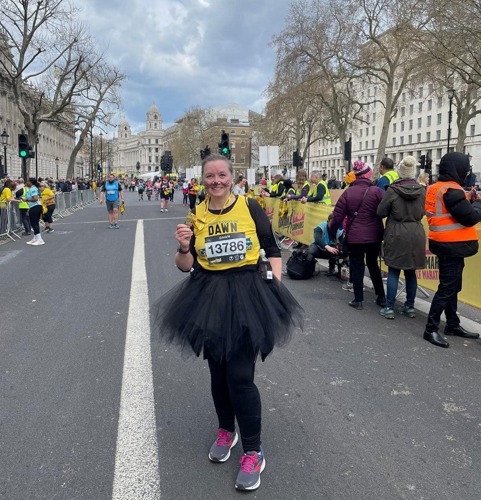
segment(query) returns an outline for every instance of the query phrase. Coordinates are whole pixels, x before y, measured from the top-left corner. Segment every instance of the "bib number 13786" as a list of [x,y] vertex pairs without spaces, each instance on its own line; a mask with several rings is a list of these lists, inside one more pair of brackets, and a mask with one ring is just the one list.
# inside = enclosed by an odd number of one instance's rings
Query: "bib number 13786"
[[209,237],[205,240],[205,249],[208,260],[212,264],[219,263],[240,261],[245,259],[246,249],[246,242],[245,233],[235,233],[226,235]]

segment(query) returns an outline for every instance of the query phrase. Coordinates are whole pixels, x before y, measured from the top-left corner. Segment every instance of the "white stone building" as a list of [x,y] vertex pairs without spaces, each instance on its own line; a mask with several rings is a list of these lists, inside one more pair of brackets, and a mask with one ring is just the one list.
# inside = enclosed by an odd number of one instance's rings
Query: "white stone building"
[[[449,120],[449,101],[447,92],[434,89],[432,84],[425,83],[414,90],[406,89],[400,96],[395,117],[391,120],[385,154],[397,163],[405,156],[412,155],[419,159],[423,155],[428,155],[432,160],[432,174],[436,178],[440,159],[447,151]],[[364,114],[367,124],[357,124],[351,134],[352,140],[352,161],[358,159],[374,164],[381,131],[384,109],[380,102],[368,105]],[[330,176],[335,175],[337,179],[342,179],[347,165],[342,156],[339,142],[319,141],[310,147],[309,156],[309,170],[318,169]],[[481,175],[481,116],[478,115],[468,123],[464,152],[472,156],[471,163],[479,181]],[[457,141],[456,108],[453,99],[450,141],[450,150],[454,149]],[[361,100],[377,99],[377,86],[363,87],[361,94]]]
[[[154,102],[146,114],[146,125],[145,130],[133,135],[128,120],[122,119],[118,126],[118,136],[115,142],[113,156],[113,170],[123,172],[128,175],[140,173],[139,174],[160,170],[160,165],[161,157],[164,151],[164,132],[162,128],[162,116],[158,107]],[[140,165],[140,169],[136,168]]]

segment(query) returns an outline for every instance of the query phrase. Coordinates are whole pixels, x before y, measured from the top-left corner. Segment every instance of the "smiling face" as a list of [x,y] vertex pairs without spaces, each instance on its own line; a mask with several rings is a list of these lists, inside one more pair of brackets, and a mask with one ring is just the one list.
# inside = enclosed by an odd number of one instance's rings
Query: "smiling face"
[[223,159],[216,159],[205,163],[203,170],[203,182],[207,194],[213,199],[222,200],[226,200],[230,193],[233,179],[232,174],[229,168],[229,164]]

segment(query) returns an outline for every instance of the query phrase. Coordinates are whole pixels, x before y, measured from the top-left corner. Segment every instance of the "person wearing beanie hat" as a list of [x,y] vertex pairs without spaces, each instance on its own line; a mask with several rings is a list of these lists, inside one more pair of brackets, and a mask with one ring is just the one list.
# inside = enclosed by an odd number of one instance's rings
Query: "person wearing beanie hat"
[[367,163],[360,161],[355,161],[353,165],[353,171],[356,177],[348,189],[343,192],[335,206],[332,220],[329,226],[329,236],[331,240],[335,239],[337,230],[343,225],[345,217],[347,216],[346,233],[344,237],[350,252],[350,279],[353,284],[354,300],[349,302],[349,306],[359,310],[363,309],[363,282],[366,264],[367,265],[377,298],[376,303],[383,308],[385,304],[385,293],[380,269],[378,263],[384,229],[382,219],[376,215],[377,208],[383,196],[383,192],[371,184],[372,169]]
[[380,164],[379,171],[381,176],[376,185],[380,189],[386,190],[388,185],[389,185],[396,181],[399,177],[398,173],[394,169],[394,163],[392,159],[384,157]]
[[372,175],[372,170],[369,164],[366,163],[362,161],[355,161],[353,165],[353,171],[355,175],[356,179],[363,178],[365,178],[370,179]]
[[416,171],[417,161],[413,156],[407,156],[398,163],[397,170],[400,179],[414,179],[416,175]]
[[388,267],[386,306],[379,313],[387,319],[394,319],[394,305],[397,294],[400,272],[404,271],[406,291],[406,300],[404,306],[398,310],[399,314],[404,314],[411,318],[415,317],[414,303],[417,289],[416,269],[423,269],[425,265],[425,251],[426,241],[425,232],[421,221],[424,216],[425,188],[414,180],[417,161],[413,156],[406,156],[397,166],[400,178],[387,186],[385,194],[377,209],[377,216],[386,219],[383,247],[383,253],[385,262]]
[[462,290],[462,275],[465,258],[476,254],[479,248],[478,237],[475,225],[481,221],[481,196],[479,195],[471,202],[463,188],[464,181],[471,168],[468,155],[457,152],[450,152],[443,156],[440,160],[438,182],[427,188],[425,208],[429,227],[429,250],[438,257],[439,269],[439,285],[432,301],[423,338],[434,345],[446,348],[450,345],[438,332],[441,316],[444,311],[446,319],[445,335],[459,336],[465,339],[478,339],[479,335],[468,332],[460,324],[460,320],[457,314],[457,293]]

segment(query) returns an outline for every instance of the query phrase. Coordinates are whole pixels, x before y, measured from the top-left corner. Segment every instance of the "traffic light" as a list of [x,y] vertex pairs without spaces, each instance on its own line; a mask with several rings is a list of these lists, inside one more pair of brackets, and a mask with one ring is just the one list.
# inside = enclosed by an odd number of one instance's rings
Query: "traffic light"
[[221,138],[221,142],[219,144],[219,153],[225,156],[230,159],[229,135],[224,131],[226,130],[222,130]]
[[211,153],[211,151],[209,147],[210,146],[206,146],[203,150],[200,150],[200,156],[202,160],[209,156]]
[[431,173],[432,171],[432,159],[428,156],[426,160],[426,164],[425,171],[427,173]]
[[349,140],[345,142],[344,151],[344,160],[348,162],[350,162],[352,158],[352,139],[350,138]]
[[171,156],[166,156],[168,157],[163,157],[165,158],[165,162],[164,173],[167,174],[168,174],[172,173],[173,163],[173,157]]
[[425,155],[421,155],[420,158],[420,168],[421,170],[425,170],[426,166],[426,157]]
[[297,150],[293,152],[293,165],[294,167],[298,167],[299,165],[299,155],[298,150]]
[[22,133],[18,135],[18,139],[19,157],[23,159],[25,158],[25,159],[29,157],[30,151],[29,145],[28,142],[28,137],[26,134]]

